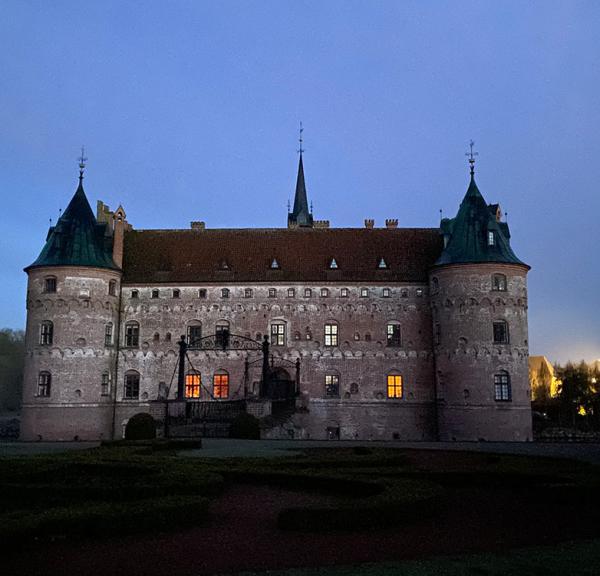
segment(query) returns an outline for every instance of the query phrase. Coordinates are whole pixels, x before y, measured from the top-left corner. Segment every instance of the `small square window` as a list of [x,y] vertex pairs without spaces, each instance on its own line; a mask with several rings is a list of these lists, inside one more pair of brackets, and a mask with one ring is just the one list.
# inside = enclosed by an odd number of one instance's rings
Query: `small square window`
[[44,288],[45,292],[50,293],[56,292],[56,288],[57,284],[56,279],[55,277],[49,277],[45,279]]
[[199,289],[198,296],[201,299],[206,299],[207,295],[207,290],[205,289]]
[[131,297],[132,299],[136,299],[139,298],[139,291],[137,290],[132,290],[131,293]]
[[276,298],[277,294],[276,289],[274,288],[269,288],[268,293],[268,297],[271,298]]
[[349,296],[349,292],[347,288],[342,288],[340,292],[340,296],[344,298],[346,298]]
[[360,297],[367,297],[369,296],[369,292],[368,288],[361,288],[360,293]]
[[322,288],[320,292],[321,297],[328,297],[329,295],[329,290],[326,288]]
[[293,288],[288,288],[287,292],[287,296],[291,298],[293,298],[295,295],[295,289]]
[[492,290],[497,291],[507,291],[507,285],[506,276],[502,274],[494,274],[492,277]]
[[223,288],[221,291],[221,297],[225,299],[229,298],[230,294],[230,292],[228,288]]
[[310,288],[306,288],[304,291],[304,296],[305,298],[309,298],[312,297],[312,290]]
[[156,299],[159,298],[159,290],[157,289],[153,289],[151,293],[151,297],[152,299]]
[[178,289],[174,289],[172,294],[173,298],[177,299],[180,298],[180,290]]
[[423,289],[421,288],[417,288],[416,291],[416,296],[418,297],[422,297],[423,295]]
[[250,288],[246,288],[244,291],[244,297],[247,298],[252,298],[253,294],[253,290]]
[[389,288],[384,288],[382,294],[384,298],[388,298],[391,296],[391,292]]
[[401,292],[401,297],[403,298],[407,298],[408,296],[408,289],[402,289]]

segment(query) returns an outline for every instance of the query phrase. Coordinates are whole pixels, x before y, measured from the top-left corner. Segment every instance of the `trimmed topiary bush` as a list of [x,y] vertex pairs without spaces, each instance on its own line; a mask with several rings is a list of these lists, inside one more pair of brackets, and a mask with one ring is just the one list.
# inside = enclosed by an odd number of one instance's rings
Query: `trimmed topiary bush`
[[229,432],[229,437],[239,439],[260,439],[260,431],[259,420],[251,414],[245,413],[241,413],[232,421]]
[[156,438],[156,424],[154,419],[150,414],[144,413],[139,413],[131,417],[127,423],[125,430],[125,440],[148,440]]

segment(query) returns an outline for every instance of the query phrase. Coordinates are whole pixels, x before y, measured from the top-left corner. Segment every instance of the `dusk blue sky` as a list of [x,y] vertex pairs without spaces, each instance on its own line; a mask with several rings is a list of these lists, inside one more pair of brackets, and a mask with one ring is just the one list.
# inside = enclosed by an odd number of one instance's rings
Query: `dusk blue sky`
[[434,2],[334,1],[89,2],[3,0],[0,10],[0,166],[3,290],[0,305],[0,327],[25,327],[26,266],[35,260],[45,241],[49,222],[65,208],[77,185],[77,157],[82,143],[89,158],[84,187],[93,208],[99,198],[114,208],[121,202],[135,228],[187,228],[192,220],[205,220],[208,227],[285,227],[287,202],[294,197],[299,121],[304,122],[306,180],[316,217],[337,226],[363,226],[363,219],[398,218],[401,227],[431,227],[439,224],[439,209],[453,217],[468,185],[468,139],[476,141],[478,186],[488,202],[499,202],[508,215],[514,251],[533,268],[529,275],[530,352],[558,361],[600,358],[600,39],[600,2],[553,1]]

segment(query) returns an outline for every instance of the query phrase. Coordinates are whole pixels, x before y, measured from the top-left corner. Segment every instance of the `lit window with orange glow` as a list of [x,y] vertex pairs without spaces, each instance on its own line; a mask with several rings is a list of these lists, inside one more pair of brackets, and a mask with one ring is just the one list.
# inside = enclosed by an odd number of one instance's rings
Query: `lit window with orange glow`
[[403,384],[401,375],[395,375],[391,374],[387,376],[387,398],[394,398],[398,399],[403,397]]
[[185,382],[185,398],[200,398],[201,380],[200,374],[196,373],[190,373],[186,375]]
[[225,373],[222,373],[213,375],[213,396],[217,399],[221,399],[228,398],[229,394],[229,374]]

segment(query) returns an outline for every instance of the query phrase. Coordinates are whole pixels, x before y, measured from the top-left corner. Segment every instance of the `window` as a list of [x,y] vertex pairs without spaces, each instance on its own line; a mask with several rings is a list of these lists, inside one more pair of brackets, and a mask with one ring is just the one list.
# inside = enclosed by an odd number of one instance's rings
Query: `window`
[[281,322],[277,323],[271,324],[271,344],[274,346],[285,346],[285,324]]
[[381,269],[387,269],[388,267],[386,261],[383,259],[385,258],[381,258],[378,264],[378,268]]
[[321,297],[328,297],[329,295],[329,290],[326,288],[322,288],[320,292]]
[[387,397],[399,399],[403,397],[403,390],[402,375],[390,374],[387,377]]
[[277,260],[274,258],[271,263],[270,268],[273,269],[279,269],[280,267],[280,266]]
[[57,281],[56,277],[47,277],[46,279],[45,277],[44,287],[44,291],[48,293],[52,293],[56,292],[57,288]]
[[441,327],[440,323],[436,323],[435,326],[435,343],[436,345],[440,345],[441,343]]
[[214,398],[219,399],[224,399],[228,398],[229,394],[229,373],[224,372],[214,374],[213,379],[213,394]]
[[494,274],[492,277],[492,290],[497,291],[507,291],[507,283],[506,276],[502,274]]
[[334,323],[326,323],[325,326],[325,346],[338,346],[338,325]]
[[326,374],[325,377],[325,395],[328,397],[339,397],[339,376],[336,374]]
[[366,342],[370,342],[371,340],[371,334],[369,333],[365,333],[364,338],[364,339]]
[[304,296],[305,298],[309,298],[312,297],[312,290],[310,288],[306,288],[304,291]]
[[331,269],[338,269],[338,265],[334,257],[330,262],[329,267]]
[[296,331],[294,334],[294,340],[298,341],[301,339],[301,335],[300,332]]
[[244,291],[244,298],[252,298],[253,296],[253,290],[250,288],[246,288]]
[[140,376],[138,372],[134,371],[128,371],[125,375],[124,398],[127,399],[139,399],[139,392]]
[[391,294],[391,290],[388,288],[384,288],[382,292],[382,296],[385,298],[389,298]]
[[207,295],[207,290],[205,289],[199,289],[198,296],[201,299],[206,299]]
[[418,297],[422,297],[423,295],[423,289],[421,288],[417,288],[416,291],[416,296]]
[[349,296],[349,292],[347,288],[342,288],[340,292],[340,296],[344,298],[346,298]]
[[172,338],[172,336],[170,332],[167,332],[165,336],[165,341],[167,342],[171,342]]
[[172,293],[172,297],[175,299],[179,299],[180,297],[180,290],[178,289],[173,289]]
[[401,331],[399,323],[387,323],[387,347],[401,347]]
[[494,375],[495,401],[511,401],[511,390],[510,377],[508,373],[504,371]]
[[508,326],[505,321],[497,321],[493,323],[493,342],[496,344],[509,344],[509,339]]
[[401,297],[403,298],[407,298],[408,296],[408,289],[402,289],[401,292]]
[[111,346],[113,343],[113,323],[109,323],[105,325],[105,329],[104,342],[105,346]]
[[359,332],[355,332],[354,335],[354,340],[356,341],[360,341],[360,334]]
[[108,290],[108,294],[112,296],[115,296],[116,294],[116,281],[114,280],[110,280],[109,283]]
[[53,323],[50,321],[45,321],[41,323],[40,334],[40,345],[52,345],[53,341]]
[[295,289],[293,288],[288,288],[287,292],[287,296],[293,298],[295,295]]
[[360,293],[360,297],[367,297],[369,296],[369,292],[368,288],[361,288]]
[[201,376],[198,372],[187,373],[185,379],[185,398],[200,398],[201,380]]
[[139,291],[137,290],[132,290],[130,295],[131,299],[137,299],[139,296]]
[[433,277],[431,281],[431,287],[432,293],[437,293],[439,289],[439,281],[437,277]]
[[493,231],[488,231],[488,246],[494,246],[495,244],[495,235]]
[[202,337],[202,324],[198,321],[194,321],[187,326],[187,344],[190,349],[198,349],[201,345],[200,341]]
[[139,324],[136,322],[130,322],[125,325],[125,347],[139,347]]
[[271,298],[275,298],[277,294],[276,289],[274,288],[269,288],[268,293],[268,297]]
[[230,290],[227,288],[223,288],[221,291],[221,297],[225,299],[229,298],[230,294]]
[[220,321],[216,324],[215,331],[215,344],[223,348],[227,347],[229,343],[229,336],[230,332],[229,327],[230,327],[229,322],[225,321]]
[[38,376],[38,385],[37,396],[42,397],[49,397],[51,392],[51,382],[52,378],[50,373],[45,371],[41,371]]
[[108,396],[110,393],[110,375],[108,372],[104,372],[101,377],[101,395],[104,396]]
[[153,289],[151,292],[151,297],[152,299],[156,299],[159,298],[159,290],[157,289]]

